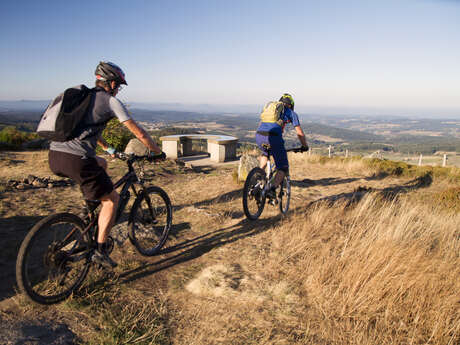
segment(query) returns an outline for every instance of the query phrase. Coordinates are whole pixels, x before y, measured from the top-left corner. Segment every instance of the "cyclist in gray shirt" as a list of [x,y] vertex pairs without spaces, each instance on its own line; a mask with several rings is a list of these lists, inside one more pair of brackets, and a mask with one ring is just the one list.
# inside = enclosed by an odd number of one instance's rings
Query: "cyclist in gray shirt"
[[[111,155],[116,151],[107,144],[101,135],[108,121],[115,117],[133,133],[149,150],[166,158],[165,154],[161,150],[152,139],[148,133],[133,120],[122,103],[115,97],[120,90],[122,84],[127,85],[124,72],[116,64],[109,62],[100,62],[95,71],[96,79],[95,94],[89,109],[78,129],[80,134],[74,139],[64,142],[51,142],[49,154],[49,166],[56,175],[69,177],[78,183],[85,198],[91,200],[101,200],[101,209],[98,221],[98,247],[91,260],[111,269],[117,265],[108,255],[106,251],[106,242],[113,224],[120,195],[113,189],[112,181],[106,172],[107,166],[106,160],[96,155],[95,150],[98,144]],[[82,88],[81,85],[74,88]]]

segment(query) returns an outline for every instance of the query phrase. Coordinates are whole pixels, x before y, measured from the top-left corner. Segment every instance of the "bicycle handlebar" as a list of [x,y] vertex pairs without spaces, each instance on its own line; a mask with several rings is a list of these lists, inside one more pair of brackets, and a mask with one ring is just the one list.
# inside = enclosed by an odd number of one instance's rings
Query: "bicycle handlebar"
[[285,150],[288,152],[293,152],[297,153],[306,152],[306,150],[304,148],[300,147],[296,148],[290,148]]
[[152,162],[153,161],[159,161],[164,160],[163,156],[162,154],[156,155],[144,155],[140,156],[133,154],[128,154],[121,152],[117,152],[113,155],[115,155],[115,157],[121,160],[130,162],[131,163],[140,160],[144,160],[144,159]]

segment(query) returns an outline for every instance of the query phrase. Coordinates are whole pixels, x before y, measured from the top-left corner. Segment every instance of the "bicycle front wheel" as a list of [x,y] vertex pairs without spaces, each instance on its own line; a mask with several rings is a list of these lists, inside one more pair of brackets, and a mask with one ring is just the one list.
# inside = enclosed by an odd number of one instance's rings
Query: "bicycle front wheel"
[[79,287],[88,273],[90,248],[86,237],[82,233],[85,227],[84,223],[78,216],[68,213],[61,213],[46,217],[36,224],[29,232],[21,244],[16,263],[16,276],[19,289],[31,300],[41,304],[52,304],[63,300]]
[[251,220],[255,220],[259,218],[264,208],[265,204],[265,194],[263,193],[263,189],[266,183],[266,176],[264,170],[258,167],[251,169],[248,175],[244,185],[243,194],[243,206],[244,212],[247,218]]
[[279,207],[281,214],[285,215],[288,211],[290,203],[291,189],[290,180],[289,176],[284,176],[284,177],[280,185],[280,190],[278,195],[279,197]]
[[166,192],[159,187],[153,186],[144,190],[136,199],[133,205],[130,213],[129,222],[130,229],[129,234],[130,241],[142,255],[148,256],[152,256],[158,253],[166,241],[172,224],[172,208],[170,200]]

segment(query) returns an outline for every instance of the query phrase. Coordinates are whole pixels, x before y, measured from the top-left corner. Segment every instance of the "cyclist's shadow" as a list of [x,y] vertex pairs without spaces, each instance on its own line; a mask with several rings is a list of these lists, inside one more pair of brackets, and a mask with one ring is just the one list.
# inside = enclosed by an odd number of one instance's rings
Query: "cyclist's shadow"
[[244,219],[234,225],[209,232],[191,239],[186,240],[163,249],[158,255],[169,255],[157,261],[146,263],[134,269],[123,272],[118,277],[117,283],[128,283],[156,273],[182,263],[198,258],[212,250],[239,240],[262,233],[273,227],[275,223],[281,219],[280,215],[253,221]]
[[[174,266],[200,257],[213,249],[232,243],[236,241],[262,233],[270,229],[282,218],[279,214],[268,218],[263,218],[256,221],[251,221],[243,219],[234,225],[215,230],[191,239],[186,240],[163,249],[158,255],[168,255],[156,261],[146,263],[136,268],[121,273],[118,277],[117,283],[128,283],[156,273]],[[305,212],[309,209],[314,208],[315,204],[327,202],[330,206],[337,203],[345,202],[350,206],[360,201],[366,194],[373,193],[378,193],[384,197],[389,199],[393,199],[398,195],[407,193],[416,189],[428,187],[432,182],[431,176],[423,176],[414,179],[403,184],[381,189],[365,188],[359,188],[352,192],[348,193],[342,193],[315,200],[303,206],[291,210],[290,213]],[[190,228],[189,223],[185,223],[178,228],[185,230]],[[92,287],[99,283],[97,281]]]

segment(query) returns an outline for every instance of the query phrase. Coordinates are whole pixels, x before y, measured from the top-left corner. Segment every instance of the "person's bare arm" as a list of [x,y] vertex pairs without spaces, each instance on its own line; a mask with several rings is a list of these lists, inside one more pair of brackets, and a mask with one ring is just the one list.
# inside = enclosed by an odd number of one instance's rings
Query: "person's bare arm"
[[307,143],[305,135],[301,127],[302,126],[295,126],[295,128],[298,138],[301,143],[302,146],[306,147],[308,146]]
[[134,121],[134,120],[131,119],[126,121],[122,122],[136,137],[138,139],[149,149],[157,154],[161,154],[163,152],[162,151],[147,132]]

